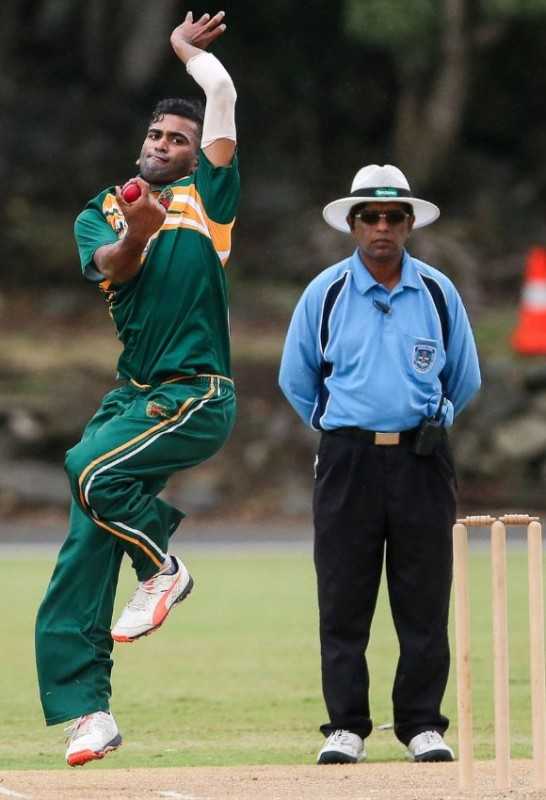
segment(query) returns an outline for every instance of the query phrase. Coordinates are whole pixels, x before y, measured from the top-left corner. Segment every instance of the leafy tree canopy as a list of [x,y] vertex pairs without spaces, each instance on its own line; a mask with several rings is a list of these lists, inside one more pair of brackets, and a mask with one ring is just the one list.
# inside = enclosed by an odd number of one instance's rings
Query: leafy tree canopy
[[483,8],[485,13],[489,16],[507,15],[510,16],[541,16],[546,14],[546,0],[483,0]]
[[[344,11],[344,28],[349,35],[366,42],[397,51],[404,47],[431,47],[441,32],[444,22],[444,10],[445,2],[440,3],[436,0],[368,0],[364,3],[360,0],[346,0]],[[474,16],[477,11],[484,21],[498,19],[504,17],[534,17],[546,16],[546,0],[482,0],[481,6],[473,0],[465,0],[468,9]]]
[[367,0],[366,4],[358,0],[347,0],[345,8],[345,28],[348,34],[365,41],[394,49],[404,46],[411,46],[431,38],[440,26],[437,0]]

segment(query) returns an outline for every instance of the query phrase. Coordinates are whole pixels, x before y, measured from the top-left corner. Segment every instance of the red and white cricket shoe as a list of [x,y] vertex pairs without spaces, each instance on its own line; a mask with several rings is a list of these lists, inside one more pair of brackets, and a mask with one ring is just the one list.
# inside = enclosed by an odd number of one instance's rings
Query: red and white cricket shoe
[[180,559],[170,556],[177,568],[176,572],[172,574],[159,573],[146,581],[139,583],[135,593],[124,609],[118,621],[111,630],[112,638],[117,642],[131,642],[143,636],[148,635],[161,626],[174,604],[181,602],[189,595],[193,587],[193,579]]
[[122,743],[122,738],[112,713],[99,711],[87,715],[81,716],[67,729],[69,733],[66,760],[69,766],[81,766],[90,761],[103,758],[105,754],[118,748]]

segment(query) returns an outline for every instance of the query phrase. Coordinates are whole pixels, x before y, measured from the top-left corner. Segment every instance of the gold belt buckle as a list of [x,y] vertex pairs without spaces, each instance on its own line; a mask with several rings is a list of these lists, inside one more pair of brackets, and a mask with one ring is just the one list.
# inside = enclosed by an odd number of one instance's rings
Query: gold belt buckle
[[400,441],[400,432],[375,432],[374,441],[374,445],[389,446],[398,445]]

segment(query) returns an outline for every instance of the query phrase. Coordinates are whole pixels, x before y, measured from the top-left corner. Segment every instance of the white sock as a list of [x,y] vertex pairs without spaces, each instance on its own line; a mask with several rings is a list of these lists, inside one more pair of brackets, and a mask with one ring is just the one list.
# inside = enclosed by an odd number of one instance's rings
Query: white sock
[[177,570],[177,565],[170,555],[168,555],[158,574],[174,574]]

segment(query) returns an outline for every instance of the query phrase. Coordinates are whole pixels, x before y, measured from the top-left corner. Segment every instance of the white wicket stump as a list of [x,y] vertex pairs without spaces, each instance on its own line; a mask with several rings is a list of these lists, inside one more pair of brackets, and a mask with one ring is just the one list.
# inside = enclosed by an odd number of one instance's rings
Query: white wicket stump
[[470,631],[470,600],[468,562],[468,532],[464,524],[458,522],[453,529],[455,604],[456,659],[459,761],[459,784],[461,789],[468,790],[472,788],[474,779],[473,748],[472,687],[470,655],[471,650]]
[[506,561],[506,526],[527,526],[528,549],[530,669],[532,718],[533,782],[536,789],[546,789],[546,680],[545,669],[542,529],[538,518],[523,514],[506,514],[497,519],[488,515],[467,517],[458,520],[453,529],[454,576],[455,592],[455,628],[457,683],[459,765],[459,785],[462,790],[472,790],[474,781],[473,770],[473,741],[471,657],[471,624],[468,558],[468,527],[491,527],[492,613],[494,673],[495,757],[496,786],[500,790],[510,789],[510,737],[507,574]]
[[530,651],[533,757],[534,784],[536,788],[546,788],[546,693],[544,637],[543,566],[542,530],[539,521],[532,521],[528,527],[528,583],[529,587]]

